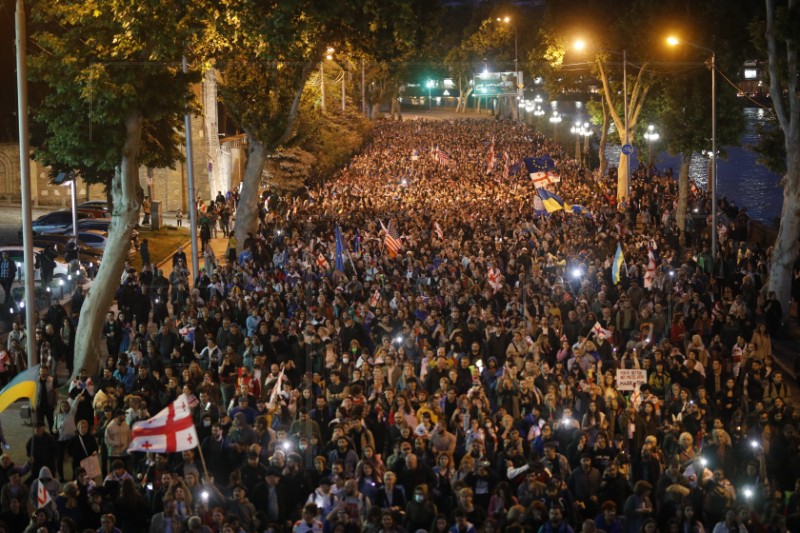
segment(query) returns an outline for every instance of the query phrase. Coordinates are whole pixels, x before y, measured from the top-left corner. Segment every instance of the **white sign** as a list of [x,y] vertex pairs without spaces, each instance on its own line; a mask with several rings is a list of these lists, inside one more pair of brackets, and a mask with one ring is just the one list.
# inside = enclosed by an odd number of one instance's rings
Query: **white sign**
[[618,369],[616,372],[616,389],[622,391],[632,391],[647,382],[647,377],[646,370],[640,369]]

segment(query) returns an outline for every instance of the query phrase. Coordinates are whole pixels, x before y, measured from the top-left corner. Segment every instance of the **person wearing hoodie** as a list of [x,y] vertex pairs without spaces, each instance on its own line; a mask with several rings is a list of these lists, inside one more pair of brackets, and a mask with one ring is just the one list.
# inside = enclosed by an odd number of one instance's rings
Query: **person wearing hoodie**
[[39,488],[43,486],[50,496],[51,501],[41,508],[46,510],[48,516],[48,520],[52,520],[58,517],[58,510],[56,504],[56,498],[61,491],[61,484],[56,478],[55,480],[49,467],[45,466],[40,469],[38,478],[31,483],[30,494],[30,502],[32,508],[39,508],[37,501]]

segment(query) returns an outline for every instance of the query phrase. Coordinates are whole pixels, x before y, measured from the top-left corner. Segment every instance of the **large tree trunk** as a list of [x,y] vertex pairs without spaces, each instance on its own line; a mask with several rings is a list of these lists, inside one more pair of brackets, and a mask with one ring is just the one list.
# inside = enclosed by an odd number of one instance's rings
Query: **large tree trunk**
[[203,115],[205,131],[208,145],[208,155],[210,167],[208,175],[210,197],[214,198],[219,190],[225,192],[230,189],[230,175],[223,176],[222,161],[222,154],[218,136],[219,128],[217,98],[217,88],[216,69],[211,68],[204,73],[203,84]]
[[[798,93],[798,53],[797,42],[790,34],[789,38],[781,26],[789,23],[789,16],[797,9],[797,0],[789,0],[782,15],[776,12],[776,0],[766,0],[766,35],[769,61],[770,93],[776,116],[784,136],[786,171],[783,181],[784,201],[778,235],[772,251],[770,276],[768,286],[770,291],[774,291],[782,308],[784,319],[788,318],[794,262],[798,254],[798,233],[800,229],[800,97]],[[780,38],[784,47],[783,52],[779,51],[778,42]],[[776,16],[785,18],[777,21],[778,30],[776,33]],[[786,88],[786,96],[783,95],[784,83]]]
[[239,202],[237,208],[234,232],[237,242],[237,253],[242,251],[245,241],[249,234],[255,234],[258,228],[259,194],[261,179],[265,166],[266,156],[264,148],[246,129],[248,139],[248,154]]
[[605,99],[603,98],[601,102],[603,114],[603,121],[600,140],[599,143],[599,163],[600,177],[605,176],[608,166],[608,161],[605,152],[607,144],[608,135],[608,131],[610,123],[610,119]]
[[681,246],[685,245],[686,222],[689,184],[689,172],[692,155],[691,151],[682,153],[682,157],[679,174],[679,180],[678,205],[676,215],[676,219],[680,233],[679,238]]
[[98,272],[81,310],[75,343],[74,378],[83,367],[93,376],[98,370],[98,357],[101,352],[101,335],[104,319],[113,301],[130,247],[131,235],[138,221],[143,194],[139,181],[138,157],[141,145],[143,118],[137,113],[126,119],[126,140],[122,152],[121,162],[112,180],[110,194],[113,201],[112,214],[108,240]]
[[[794,261],[798,255],[798,236],[800,232],[800,154],[800,149],[795,148],[794,153],[791,157],[793,164],[793,169],[785,175],[784,198],[778,234],[772,251],[770,275],[768,287],[770,291],[774,291],[781,304],[784,315],[784,320],[788,320]],[[791,156],[787,156],[788,163]]]
[[399,100],[397,94],[392,96],[391,103],[391,116],[392,120],[397,120],[402,121],[402,112]]
[[628,196],[630,175],[629,177],[629,157],[620,151],[620,155],[618,169],[617,194],[617,198],[621,200],[623,198],[629,200]]

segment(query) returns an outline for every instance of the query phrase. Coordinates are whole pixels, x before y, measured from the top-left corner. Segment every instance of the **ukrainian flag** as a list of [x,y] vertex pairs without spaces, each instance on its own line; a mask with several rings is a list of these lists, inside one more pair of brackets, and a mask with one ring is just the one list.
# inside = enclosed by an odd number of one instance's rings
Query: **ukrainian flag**
[[24,398],[30,399],[32,405],[35,409],[36,395],[36,389],[38,378],[39,365],[35,365],[27,370],[20,373],[0,391],[0,412],[4,411],[13,403],[19,399]]
[[536,190],[547,212],[552,213],[564,209],[564,203],[562,199],[558,196],[542,188],[537,188]]
[[619,242],[618,245],[613,262],[612,267],[612,281],[615,285],[620,282],[621,268],[625,261],[623,253]]

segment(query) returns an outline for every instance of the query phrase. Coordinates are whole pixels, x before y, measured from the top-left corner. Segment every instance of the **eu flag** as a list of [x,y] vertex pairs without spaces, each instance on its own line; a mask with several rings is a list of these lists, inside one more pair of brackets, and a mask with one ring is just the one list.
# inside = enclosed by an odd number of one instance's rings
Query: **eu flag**
[[343,258],[344,251],[343,240],[338,223],[335,227],[335,238],[336,242],[335,257],[335,269],[340,271],[344,271],[344,256]]

